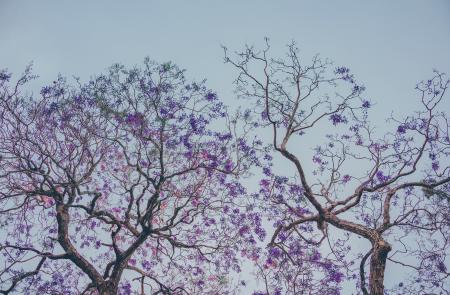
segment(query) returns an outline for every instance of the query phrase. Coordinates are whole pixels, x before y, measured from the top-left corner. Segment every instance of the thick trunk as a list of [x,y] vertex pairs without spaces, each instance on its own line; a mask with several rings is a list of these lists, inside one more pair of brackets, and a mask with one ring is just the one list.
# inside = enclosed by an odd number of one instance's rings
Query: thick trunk
[[99,295],[117,295],[118,293],[118,288],[116,284],[112,284],[111,282],[107,282],[106,284],[99,287],[98,289]]
[[373,245],[372,253],[370,262],[370,266],[369,287],[371,295],[384,295],[384,275],[386,264],[388,254],[391,249],[391,245],[384,240],[380,240]]

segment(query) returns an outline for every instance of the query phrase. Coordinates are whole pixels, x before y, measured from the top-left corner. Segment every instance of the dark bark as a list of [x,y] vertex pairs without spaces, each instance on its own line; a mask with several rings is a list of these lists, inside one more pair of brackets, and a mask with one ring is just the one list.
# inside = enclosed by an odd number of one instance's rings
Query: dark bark
[[373,246],[372,253],[370,261],[370,266],[369,287],[371,295],[384,295],[384,276],[387,258],[388,254],[392,249],[390,244],[383,240],[378,240]]
[[72,244],[69,238],[69,232],[70,216],[68,212],[68,208],[62,204],[57,204],[56,209],[57,213],[58,233],[58,241],[61,246],[65,251],[69,259],[76,265],[85,273],[87,274],[92,281],[96,284],[103,284],[104,281],[101,275],[94,267],[91,263],[82,256],[80,254]]
[[[392,248],[390,244],[384,240],[378,232],[355,223],[345,220],[340,219],[336,215],[329,213],[324,214],[324,219],[336,227],[355,233],[371,241],[372,245],[370,260],[370,264],[369,285],[370,295],[384,295],[384,276],[386,265],[387,257]],[[365,282],[362,287],[364,293],[365,288]],[[361,279],[363,279],[364,273],[363,271]]]
[[110,281],[109,281],[102,285],[97,288],[99,293],[99,295],[114,295],[118,294],[118,285]]

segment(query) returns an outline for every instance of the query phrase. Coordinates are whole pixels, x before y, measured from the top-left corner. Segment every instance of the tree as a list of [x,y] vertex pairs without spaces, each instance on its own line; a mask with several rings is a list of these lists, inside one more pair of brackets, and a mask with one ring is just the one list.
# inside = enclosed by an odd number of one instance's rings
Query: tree
[[[268,166],[264,169],[265,177],[261,181],[261,191],[255,196],[264,200],[267,215],[276,227],[269,244],[268,257],[281,267],[266,267],[260,274],[266,282],[266,294],[304,294],[291,288],[296,285],[299,290],[306,285],[305,294],[310,294],[309,277],[295,275],[294,268],[301,274],[304,262],[311,263],[322,255],[340,267],[328,281],[342,281],[344,274],[349,278],[359,278],[359,290],[364,294],[385,295],[384,276],[387,267],[402,266],[412,271],[409,282],[398,282],[390,289],[404,294],[448,294],[449,272],[447,268],[449,254],[450,218],[450,161],[449,118],[441,109],[449,83],[444,74],[436,71],[431,79],[419,83],[416,87],[422,109],[403,119],[389,118],[392,130],[380,133],[369,121],[369,109],[373,103],[364,96],[364,89],[346,67],[331,68],[331,63],[315,55],[310,64],[302,61],[294,43],[288,45],[287,58],[270,58],[270,46],[267,38],[265,46],[261,51],[249,46],[231,57],[225,47],[225,62],[237,69],[238,75],[235,81],[240,96],[251,100],[256,114],[255,120],[260,126],[259,132],[269,129],[272,135],[270,141],[275,155],[279,155],[291,164],[292,172],[286,177],[278,175]],[[316,166],[312,167],[307,158],[311,138],[326,133],[326,144],[318,144],[310,158]],[[355,236],[370,242],[370,248],[364,253],[349,250],[355,243]],[[316,247],[320,253],[296,250],[302,248]],[[354,267],[352,261],[355,256],[360,258],[359,267]],[[304,256],[298,259],[292,254]]]
[[3,256],[0,277],[0,293],[43,294],[150,294],[230,294],[234,292],[227,274],[231,269],[239,270],[237,246],[240,237],[237,226],[252,226],[252,220],[245,215],[244,199],[240,198],[244,189],[238,181],[255,159],[253,143],[237,135],[238,129],[215,93],[205,87],[204,83],[186,82],[183,70],[170,63],[156,64],[146,59],[143,68],[126,69],[120,65],[111,66],[108,75],[101,75],[84,84],[77,79],[73,86],[61,77],[40,91],[40,98],[28,93],[23,89],[33,77],[30,67],[14,84],[6,70],[0,72],[0,216],[2,227],[0,250]]
[[[390,291],[403,294],[448,293],[448,270],[450,214],[449,118],[441,109],[449,82],[442,73],[436,71],[432,78],[416,85],[423,109],[403,119],[389,118],[391,131],[379,132],[368,119],[372,102],[364,96],[364,89],[346,67],[331,68],[331,63],[316,56],[308,66],[300,60],[295,44],[288,45],[287,60],[271,58],[268,40],[260,52],[251,46],[231,58],[225,49],[225,61],[238,69],[237,92],[251,102],[251,109],[230,116],[214,92],[206,88],[205,83],[186,82],[183,71],[171,63],[157,64],[146,59],[143,68],[127,69],[120,65],[113,65],[107,73],[82,84],[78,78],[72,86],[62,77],[41,89],[39,97],[27,92],[25,86],[34,78],[29,67],[15,83],[7,71],[0,71],[0,193],[1,251],[0,294],[236,294],[240,288],[227,272],[240,270],[240,256],[251,260],[266,289],[253,294],[339,294],[343,280],[357,280],[360,293],[378,295]],[[385,270],[398,266],[410,270],[412,276],[385,289]],[[249,194],[240,179],[254,171],[250,167],[261,167],[264,176],[259,181],[259,191]],[[307,149],[322,132],[326,143],[317,145],[310,156]],[[268,222],[274,223],[265,252],[260,247],[268,229]],[[263,136],[270,130],[270,150],[253,133]],[[277,167],[283,161],[291,163],[291,174],[287,166]]]

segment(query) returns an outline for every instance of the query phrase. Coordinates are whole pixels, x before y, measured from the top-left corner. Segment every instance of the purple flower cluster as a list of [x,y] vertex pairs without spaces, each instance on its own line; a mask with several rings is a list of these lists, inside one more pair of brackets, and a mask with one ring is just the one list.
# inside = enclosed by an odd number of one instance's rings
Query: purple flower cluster
[[138,112],[136,113],[128,114],[125,119],[125,122],[128,124],[132,126],[139,126],[143,124],[144,122],[144,115]]
[[342,177],[342,181],[343,183],[347,183],[351,180],[351,176],[347,174]]
[[212,92],[208,92],[205,97],[207,101],[212,101],[217,100],[217,94],[216,94]]
[[371,103],[367,100],[365,100],[364,102],[363,100],[362,107],[366,109],[367,109],[371,107]]
[[2,70],[1,72],[0,70],[0,81],[4,81],[8,82],[10,79],[12,75],[11,74],[6,72],[6,70]]
[[346,117],[344,115],[335,113],[329,116],[331,117],[329,118],[333,125],[335,126],[339,124],[344,123],[344,124],[348,122]]
[[388,176],[384,175],[383,171],[377,171],[375,175],[379,182],[385,182],[389,180],[391,178]]
[[397,129],[397,133],[401,134],[405,134],[407,129],[405,125],[399,125]]

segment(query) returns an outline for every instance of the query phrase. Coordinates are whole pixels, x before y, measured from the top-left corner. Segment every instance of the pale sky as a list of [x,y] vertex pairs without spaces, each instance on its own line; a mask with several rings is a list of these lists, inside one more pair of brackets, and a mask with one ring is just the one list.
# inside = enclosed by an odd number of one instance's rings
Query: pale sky
[[8,67],[11,72],[20,72],[30,61],[34,61],[34,69],[42,78],[42,82],[52,81],[57,74],[74,75],[84,78],[103,71],[114,62],[120,62],[130,66],[141,63],[146,55],[159,62],[171,60],[188,70],[188,76],[198,79],[207,78],[210,86],[218,92],[224,100],[233,104],[232,83],[235,74],[231,67],[223,64],[222,43],[231,49],[239,49],[246,43],[260,45],[266,35],[270,38],[276,54],[281,55],[286,43],[295,40],[307,59],[316,53],[333,60],[336,64],[348,66],[366,86],[369,96],[381,106],[385,100],[391,104],[391,108],[404,107],[404,102],[411,101],[415,81],[430,77],[433,67],[445,72],[450,72],[450,1],[444,0],[425,1],[421,0],[387,1],[302,1],[296,0],[274,1],[238,0],[216,1],[207,0],[177,1],[42,1],[0,0],[0,68]]
[[[450,73],[450,1],[445,0],[361,1],[303,1],[295,0],[275,1],[237,0],[215,1],[208,0],[174,1],[40,1],[0,0],[0,68],[7,68],[14,73],[20,73],[29,62],[33,61],[35,73],[40,75],[39,83],[49,83],[60,73],[67,76],[75,75],[85,80],[92,75],[101,73],[112,63],[119,62],[129,66],[140,64],[146,55],[159,62],[172,61],[188,71],[186,76],[200,80],[207,77],[209,87],[217,91],[226,104],[237,105],[233,90],[232,82],[236,74],[230,66],[223,64],[222,44],[233,50],[237,50],[248,44],[262,45],[264,36],[270,37],[274,55],[282,56],[285,43],[295,40],[306,59],[317,53],[334,61],[336,65],[346,65],[367,88],[367,94],[375,104],[372,120],[383,120],[392,109],[400,115],[414,110],[417,105],[414,89],[415,83],[432,75],[432,69]],[[450,100],[443,104],[450,111]]]

